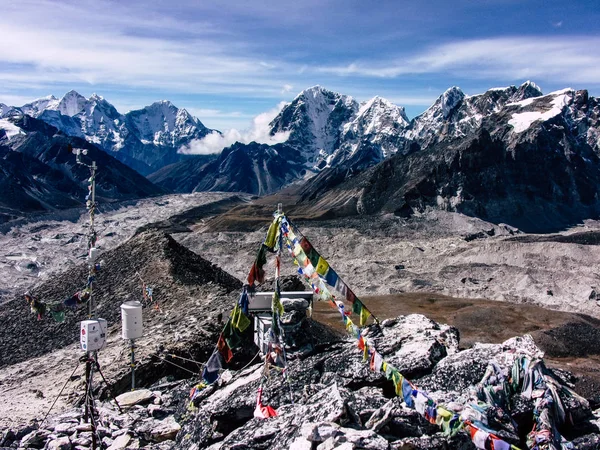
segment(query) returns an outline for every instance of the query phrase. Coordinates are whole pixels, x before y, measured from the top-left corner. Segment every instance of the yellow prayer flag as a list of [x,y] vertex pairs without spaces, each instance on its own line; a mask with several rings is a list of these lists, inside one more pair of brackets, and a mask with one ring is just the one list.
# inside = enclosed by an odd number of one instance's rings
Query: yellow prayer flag
[[349,333],[351,333],[353,332],[353,328],[354,324],[352,322],[349,318],[347,318],[346,329]]
[[325,276],[329,268],[329,264],[328,263],[323,257],[319,256],[318,265],[317,263],[316,271],[319,275],[324,276]]
[[272,311],[274,312],[278,312],[280,316],[284,314],[284,309],[277,292],[273,292],[272,303]]
[[388,365],[387,362],[384,361],[382,364],[382,371],[385,373],[387,369]]
[[360,317],[360,326],[363,327],[365,326],[368,319],[371,314],[364,306],[361,308]]

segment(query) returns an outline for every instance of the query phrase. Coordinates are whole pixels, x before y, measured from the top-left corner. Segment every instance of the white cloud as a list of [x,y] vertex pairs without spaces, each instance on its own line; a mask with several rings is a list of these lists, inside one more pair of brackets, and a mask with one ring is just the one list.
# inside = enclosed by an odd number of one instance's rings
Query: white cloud
[[563,23],[562,19],[561,21],[553,22],[552,25],[557,28],[558,28],[562,27]]
[[284,86],[282,88],[281,93],[284,94],[289,92],[293,89],[293,85],[288,84],[284,84]]
[[600,37],[563,37],[559,38],[539,37],[504,37],[453,42],[433,47],[421,53],[398,58],[390,64],[377,61],[361,61],[342,66],[319,67],[316,71],[342,76],[353,76],[387,78],[428,73],[451,74],[478,79],[506,79],[511,80],[532,78],[548,80],[555,82],[597,84],[600,77],[600,66],[597,62],[600,58]]
[[249,45],[239,38],[201,22],[192,23],[181,18],[177,20],[145,10],[147,5],[124,2],[94,2],[86,0],[79,2],[60,2],[44,0],[24,0],[16,4],[3,6],[0,16],[0,28],[3,32],[0,42],[0,83],[15,89],[27,83],[38,86],[54,84],[71,85],[84,83],[89,84],[153,89],[190,93],[229,93],[265,97],[279,97],[280,73],[291,70],[281,61],[265,59],[264,55],[255,58]]
[[269,124],[286,105],[286,102],[280,102],[276,108],[260,114],[253,119],[251,129],[240,131],[236,129],[230,129],[221,134],[215,131],[201,139],[192,141],[190,144],[179,149],[179,153],[201,155],[220,153],[224,149],[238,142],[243,143],[255,142],[272,145],[286,141],[289,136],[289,132],[278,132],[271,136]]

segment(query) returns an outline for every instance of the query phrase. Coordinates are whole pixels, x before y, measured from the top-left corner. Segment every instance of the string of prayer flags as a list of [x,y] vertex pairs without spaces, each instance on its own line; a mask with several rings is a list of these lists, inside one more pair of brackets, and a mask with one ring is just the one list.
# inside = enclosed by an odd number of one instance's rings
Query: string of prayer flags
[[64,305],[61,303],[52,304],[48,305],[48,304],[39,300],[28,292],[24,294],[25,299],[30,307],[31,312],[36,315],[38,321],[42,320],[45,315],[48,314],[58,323],[64,322],[65,316]]

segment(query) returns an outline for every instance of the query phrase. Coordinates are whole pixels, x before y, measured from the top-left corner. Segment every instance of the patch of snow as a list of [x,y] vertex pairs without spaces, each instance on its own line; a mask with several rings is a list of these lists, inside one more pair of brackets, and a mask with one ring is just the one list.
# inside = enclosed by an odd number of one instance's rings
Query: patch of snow
[[551,101],[552,106],[551,109],[545,112],[536,111],[513,114],[508,123],[513,126],[515,133],[520,133],[527,130],[535,122],[540,121],[544,121],[556,116],[562,112],[563,108],[567,105],[569,97],[566,92],[572,92],[572,90],[565,90],[559,91],[548,95],[555,95],[555,98]]
[[5,131],[6,135],[9,140],[13,137],[20,134],[25,134],[22,130],[11,122],[5,119],[0,119],[0,129],[2,129]]
[[542,97],[533,97],[527,99],[516,102],[508,103],[504,106],[517,106],[524,107],[529,105],[533,102]]

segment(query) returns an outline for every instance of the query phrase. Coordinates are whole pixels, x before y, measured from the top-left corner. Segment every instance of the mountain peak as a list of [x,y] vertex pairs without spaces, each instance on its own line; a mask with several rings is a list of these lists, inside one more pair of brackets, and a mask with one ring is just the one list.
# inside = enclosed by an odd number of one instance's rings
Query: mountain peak
[[74,90],[69,90],[63,97],[63,99],[68,98],[74,97],[79,98],[84,98],[85,100],[85,97]]
[[457,86],[453,86],[445,91],[438,99],[441,105],[443,116],[446,119],[450,114],[453,109],[464,99],[465,95],[463,91]]

